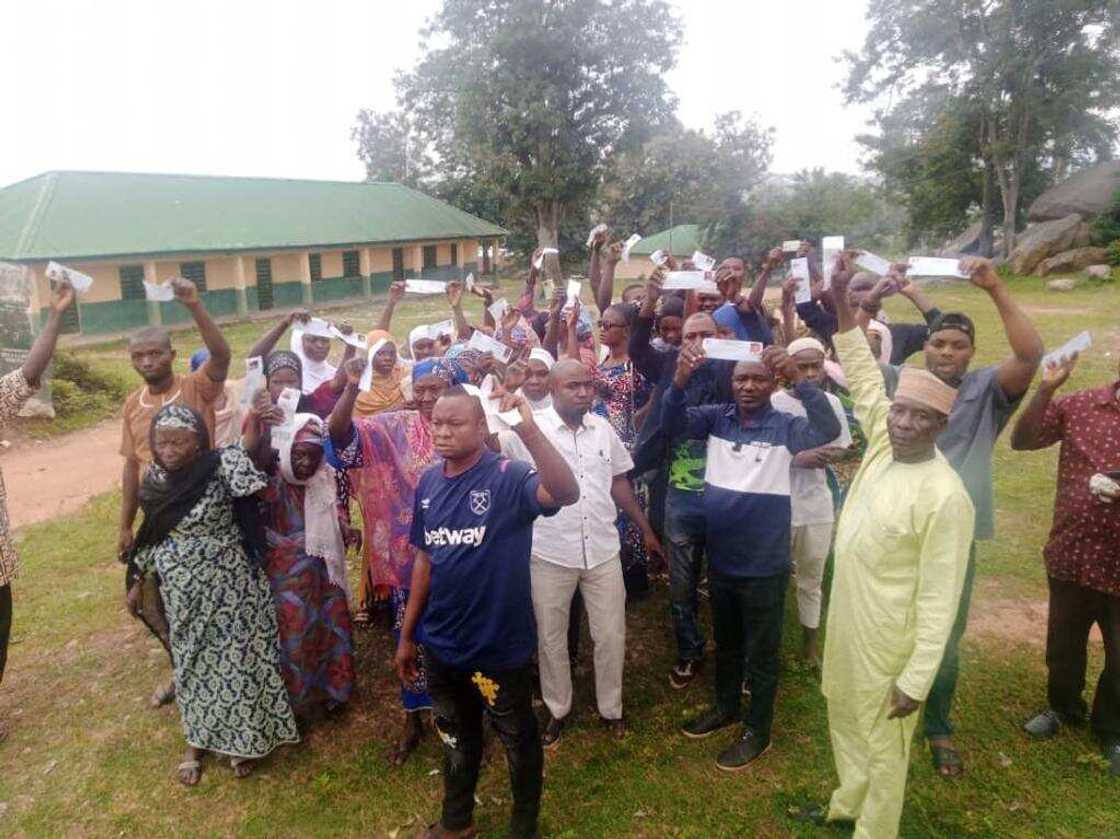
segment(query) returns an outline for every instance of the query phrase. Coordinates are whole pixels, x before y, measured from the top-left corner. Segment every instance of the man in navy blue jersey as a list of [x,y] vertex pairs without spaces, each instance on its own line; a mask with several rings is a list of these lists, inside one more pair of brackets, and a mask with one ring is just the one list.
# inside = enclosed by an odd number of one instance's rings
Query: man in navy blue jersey
[[530,581],[530,553],[534,520],[579,500],[579,486],[568,465],[536,425],[529,404],[519,395],[503,395],[501,410],[518,410],[521,420],[513,427],[536,465],[508,460],[486,448],[487,422],[479,399],[457,386],[447,391],[434,406],[431,421],[434,448],[443,461],[428,469],[417,486],[410,540],[417,552],[396,659],[399,674],[404,681],[416,679],[417,642],[424,645],[435,724],[444,745],[444,797],[441,820],[424,834],[431,839],[456,839],[473,835],[474,796],[482,755],[482,714],[487,713],[507,750],[513,797],[510,837],[536,837],[542,782],[543,754],[532,702],[531,658],[537,647]]

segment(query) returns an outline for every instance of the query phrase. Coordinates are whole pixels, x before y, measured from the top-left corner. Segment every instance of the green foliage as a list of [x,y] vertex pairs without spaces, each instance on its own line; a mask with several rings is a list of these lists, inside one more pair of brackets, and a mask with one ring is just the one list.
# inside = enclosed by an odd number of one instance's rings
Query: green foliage
[[1108,246],[1108,263],[1115,267],[1120,267],[1120,237]]
[[1092,235],[1095,244],[1102,246],[1114,245],[1116,241],[1120,239],[1120,188],[1114,194],[1111,208],[1097,217],[1094,221],[1092,227]]
[[53,362],[51,385],[52,404],[58,417],[65,420],[87,414],[109,416],[118,408],[128,393],[128,385],[109,373],[99,370],[73,352],[59,352]]

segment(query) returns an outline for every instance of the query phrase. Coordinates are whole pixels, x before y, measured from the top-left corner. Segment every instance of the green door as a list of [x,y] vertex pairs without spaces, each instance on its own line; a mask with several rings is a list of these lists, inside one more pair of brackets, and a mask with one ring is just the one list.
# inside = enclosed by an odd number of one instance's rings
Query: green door
[[269,310],[274,306],[271,266],[271,260],[267,258],[260,258],[255,260],[258,307],[261,310]]

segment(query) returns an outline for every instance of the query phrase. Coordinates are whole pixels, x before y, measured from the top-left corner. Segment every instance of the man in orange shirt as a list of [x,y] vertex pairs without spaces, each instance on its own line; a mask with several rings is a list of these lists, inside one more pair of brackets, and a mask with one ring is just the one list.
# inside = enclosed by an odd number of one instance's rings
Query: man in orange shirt
[[[215,424],[214,405],[223,392],[231,357],[231,351],[219,328],[208,314],[193,283],[183,278],[171,280],[176,300],[190,312],[209,353],[209,359],[196,371],[188,375],[177,375],[172,369],[176,354],[167,330],[155,326],[139,331],[129,340],[129,351],[133,367],[146,383],[126,399],[122,413],[123,427],[120,453],[125,460],[122,477],[122,500],[118,544],[118,557],[126,562],[133,545],[133,527],[138,507],[138,491],[142,473],[153,462],[148,433],[152,418],[163,406],[174,403],[194,408],[202,415],[213,438]],[[141,618],[167,647],[167,630],[155,585],[145,594]],[[172,682],[156,689],[152,697],[153,704],[158,706],[172,700],[174,696]]]

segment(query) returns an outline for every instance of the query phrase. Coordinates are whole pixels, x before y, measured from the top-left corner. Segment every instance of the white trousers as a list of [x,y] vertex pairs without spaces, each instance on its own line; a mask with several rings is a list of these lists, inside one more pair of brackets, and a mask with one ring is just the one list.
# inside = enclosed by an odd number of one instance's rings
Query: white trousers
[[794,526],[791,531],[791,553],[796,584],[799,619],[801,626],[811,629],[817,629],[820,623],[822,596],[822,584],[826,562],[831,546],[833,523],[818,523]]
[[596,695],[599,713],[604,719],[612,720],[622,718],[622,686],[625,650],[625,589],[620,561],[617,556],[589,570],[560,566],[533,556],[531,560],[532,599],[537,626],[540,677],[543,700],[554,718],[561,719],[569,714],[572,704],[572,684],[567,638],[571,601],[577,587],[581,592],[588,617],[593,645]]

